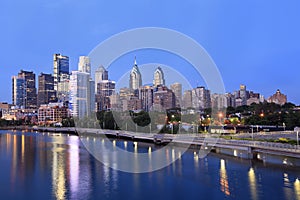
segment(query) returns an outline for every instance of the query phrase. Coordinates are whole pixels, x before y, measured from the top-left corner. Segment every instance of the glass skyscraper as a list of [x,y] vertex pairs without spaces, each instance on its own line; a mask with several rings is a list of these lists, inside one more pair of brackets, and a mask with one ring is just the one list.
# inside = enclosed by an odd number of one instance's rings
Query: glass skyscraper
[[25,79],[22,77],[17,76],[13,76],[12,79],[12,103],[20,108],[25,108],[25,105],[26,85]]
[[37,98],[36,81],[36,77],[34,72],[21,70],[18,75],[18,77],[23,78],[25,81],[25,108],[28,109],[36,109],[37,107]]
[[57,90],[58,90],[58,83],[63,81],[67,79],[68,81],[69,77],[69,58],[68,56],[64,56],[60,54],[54,54],[53,59],[54,74],[53,72],[54,80],[54,89]]
[[70,77],[70,100],[69,107],[71,111],[72,115],[72,116],[77,117],[80,119],[88,116],[93,112],[95,111],[95,82],[91,79],[90,72],[90,62],[88,57],[84,57],[82,56],[79,60],[78,67],[78,71],[72,71],[72,73]]
[[53,72],[54,80],[54,89],[56,92],[58,102],[61,102],[68,106],[69,100],[69,81],[70,77],[69,66],[69,58],[68,56],[64,56],[60,54],[54,54],[53,59],[53,64],[54,74]]
[[42,104],[47,104],[51,102],[55,102],[57,101],[56,96],[56,92],[54,89],[54,78],[51,74],[47,74],[41,73],[38,78],[38,95],[37,102],[39,107]]

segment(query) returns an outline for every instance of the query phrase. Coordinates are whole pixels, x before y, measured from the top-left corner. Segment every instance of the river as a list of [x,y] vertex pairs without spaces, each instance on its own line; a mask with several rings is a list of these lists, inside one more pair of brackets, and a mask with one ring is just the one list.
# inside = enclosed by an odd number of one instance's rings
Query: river
[[[266,165],[260,162],[242,159],[211,153],[203,159],[199,159],[194,156],[194,150],[189,150],[169,166],[153,172],[136,174],[118,171],[105,166],[91,155],[85,148],[78,136],[59,134],[0,130],[0,199],[28,199],[32,200],[39,199],[139,199],[147,200],[168,199],[279,199],[300,200],[300,169],[284,166]],[[148,152],[149,144],[141,143],[138,147],[142,151]],[[116,146],[123,144],[124,140],[115,140]],[[129,147],[133,146],[131,141],[126,141]]]

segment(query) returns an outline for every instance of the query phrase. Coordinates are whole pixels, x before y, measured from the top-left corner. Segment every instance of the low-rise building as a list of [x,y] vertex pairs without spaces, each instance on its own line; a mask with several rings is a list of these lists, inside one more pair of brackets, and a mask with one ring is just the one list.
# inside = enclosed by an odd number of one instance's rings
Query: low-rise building
[[0,103],[0,118],[1,118],[6,114],[8,113],[10,109],[10,105],[7,103]]
[[50,103],[48,104],[44,104],[39,107],[38,112],[38,121],[39,125],[48,125],[62,122],[63,119],[68,117],[70,116],[68,108],[61,103]]

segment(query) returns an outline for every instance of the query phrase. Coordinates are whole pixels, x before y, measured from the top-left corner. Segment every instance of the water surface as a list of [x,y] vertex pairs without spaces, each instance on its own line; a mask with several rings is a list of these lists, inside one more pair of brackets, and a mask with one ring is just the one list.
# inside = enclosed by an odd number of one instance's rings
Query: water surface
[[[295,199],[300,200],[300,169],[281,166],[264,165],[263,163],[229,157],[218,154],[210,154],[204,159],[199,159],[194,156],[194,151],[190,150],[174,163],[160,170],[150,173],[134,174],[117,171],[107,167],[90,155],[81,143],[79,137],[57,134],[11,131],[0,131],[0,191],[1,199],[28,199],[32,200],[39,199],[142,199],[146,200],[163,199],[269,199]],[[147,152],[150,144],[138,144],[139,151]],[[117,146],[124,144],[123,140],[115,140]],[[128,147],[133,148],[132,142],[128,141]]]

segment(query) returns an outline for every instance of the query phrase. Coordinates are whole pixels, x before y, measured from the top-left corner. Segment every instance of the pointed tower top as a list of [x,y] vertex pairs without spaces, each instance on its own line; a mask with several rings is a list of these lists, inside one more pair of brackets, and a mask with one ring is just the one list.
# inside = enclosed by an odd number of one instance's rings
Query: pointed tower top
[[136,59],[136,55],[135,57],[134,61],[134,65],[137,65]]

